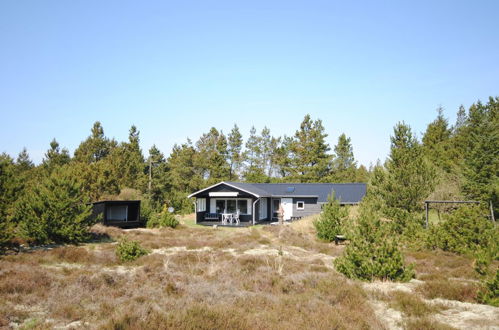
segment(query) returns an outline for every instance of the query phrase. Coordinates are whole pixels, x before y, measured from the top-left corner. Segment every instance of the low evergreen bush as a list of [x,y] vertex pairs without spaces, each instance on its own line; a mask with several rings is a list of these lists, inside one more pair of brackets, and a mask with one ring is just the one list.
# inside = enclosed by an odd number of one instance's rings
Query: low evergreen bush
[[335,260],[335,266],[338,271],[344,274],[348,277],[363,280],[372,281],[376,279],[384,280],[407,281],[414,277],[413,265],[406,266],[401,252],[398,247],[397,240],[393,235],[389,225],[381,220],[378,212],[372,207],[365,202],[361,207],[361,213],[358,220],[358,224],[354,231],[351,241],[345,250],[344,255]]
[[122,240],[120,240],[116,248],[116,254],[119,260],[122,262],[134,261],[140,257],[146,255],[150,253],[150,251],[142,247],[138,241],[130,241],[124,237]]
[[328,203],[324,204],[322,212],[318,220],[314,221],[314,225],[317,232],[317,237],[320,239],[331,242],[334,241],[337,235],[342,235],[346,234],[343,225],[345,220],[348,216],[348,210],[340,205],[333,194],[329,196]]
[[428,247],[432,249],[438,248],[447,251],[462,254],[474,255],[487,253],[490,259],[496,259],[498,255],[499,239],[499,231],[497,227],[484,216],[485,210],[477,206],[463,206],[456,210],[456,211],[444,216],[444,221],[436,226],[432,227],[427,242]]
[[499,268],[497,268],[495,274],[489,281],[485,282],[485,285],[482,291],[479,292],[478,296],[478,300],[483,303],[498,307],[499,307]]
[[175,218],[174,214],[169,212],[165,205],[163,209],[160,214],[152,214],[147,222],[147,227],[150,228],[159,228],[166,227],[175,228],[179,225],[179,221]]

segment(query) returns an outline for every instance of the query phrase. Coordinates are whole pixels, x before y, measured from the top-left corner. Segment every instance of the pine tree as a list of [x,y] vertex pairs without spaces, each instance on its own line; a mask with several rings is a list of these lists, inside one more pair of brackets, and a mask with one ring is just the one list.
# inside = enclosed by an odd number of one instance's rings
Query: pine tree
[[150,173],[150,179],[148,187],[148,191],[149,197],[153,203],[157,207],[164,203],[165,195],[169,185],[168,180],[168,171],[166,161],[164,156],[162,152],[154,145],[149,149],[149,156],[147,166],[147,172]]
[[105,137],[103,128],[100,122],[96,121],[93,125],[91,131],[91,135],[83,142],[79,146],[75,151],[74,155],[75,160],[77,161],[89,163],[97,162],[102,159],[109,155],[113,146],[117,143],[112,141]]
[[10,213],[16,197],[13,192],[15,189],[15,170],[13,161],[11,157],[4,153],[0,154],[0,253],[7,244],[11,238],[13,225],[10,219]]
[[167,160],[167,181],[169,185],[166,195],[168,205],[173,206],[178,213],[187,213],[193,211],[193,206],[192,201],[188,200],[187,196],[194,191],[198,190],[205,186],[202,174],[204,169],[198,167],[198,154],[196,150],[192,145],[192,143],[189,139],[187,142],[181,145],[175,144],[170,155]]
[[332,157],[329,153],[330,149],[328,144],[325,140],[327,136],[321,120],[312,121],[311,116],[307,114],[300,125],[300,129],[296,131],[293,142],[290,147],[292,154],[292,169],[294,179],[300,182],[318,182],[322,180],[329,174]]
[[328,178],[328,182],[355,182],[357,178],[357,166],[356,162],[354,158],[353,149],[351,143],[351,139],[349,138],[343,133],[343,134],[339,136],[337,145],[334,147],[335,155],[332,165],[331,174]]
[[317,221],[314,222],[314,226],[317,232],[317,235],[319,239],[325,240],[330,242],[334,241],[337,235],[345,235],[344,228],[345,221],[348,216],[348,210],[340,205],[339,201],[335,198],[334,194],[328,197],[328,202],[324,205],[321,213]]
[[21,231],[26,238],[34,242],[42,244],[57,242],[81,242],[88,238],[88,229],[95,222],[91,217],[91,212],[92,206],[88,204],[89,200],[84,195],[81,191],[81,186],[78,180],[68,169],[68,167],[59,167],[54,169],[51,175],[47,177],[42,181],[33,186],[30,192],[25,194],[17,203],[14,216],[20,223],[20,227]]
[[451,143],[450,145],[451,130],[448,126],[448,121],[443,115],[443,108],[439,107],[437,110],[437,118],[429,124],[422,140],[425,154],[428,159],[436,166],[444,171],[449,172],[452,170],[452,161],[450,153]]
[[28,153],[26,148],[23,148],[23,149],[19,154],[16,160],[16,166],[19,172],[24,172],[30,170],[34,168],[34,164],[31,160]]
[[55,168],[69,163],[71,159],[69,153],[69,152],[66,148],[60,149],[59,144],[54,137],[50,144],[50,149],[46,153],[42,163],[43,163],[44,168],[50,172]]
[[109,159],[114,166],[114,172],[119,174],[118,180],[120,189],[127,188],[132,188],[145,192],[147,179],[145,172],[146,166],[140,145],[140,134],[135,125],[132,125],[129,131],[129,135],[128,142],[122,142],[115,148],[113,148]]
[[246,182],[255,182],[259,183],[264,182],[268,182],[268,177],[266,176],[263,159],[262,138],[261,136],[257,135],[257,132],[254,126],[250,129],[250,135],[245,145],[245,152],[246,166],[244,172],[244,177]]
[[350,243],[345,250],[343,256],[337,258],[334,263],[337,270],[350,278],[354,278],[362,280],[371,281],[376,279],[383,280],[406,281],[410,280],[414,275],[411,265],[406,267],[403,256],[397,244],[397,238],[393,236],[388,224],[382,222],[378,202],[374,200],[365,199],[361,205],[359,218],[357,220],[357,224],[352,235]]
[[233,180],[238,178],[238,174],[242,164],[243,160],[242,150],[243,140],[242,135],[239,130],[238,126],[235,123],[228,137],[228,142],[227,151],[230,170],[229,175],[229,180]]
[[227,161],[228,152],[227,149],[227,139],[223,133],[218,131],[216,128],[212,127],[209,132],[202,135],[196,144],[197,150],[198,151],[196,161],[196,165],[203,170],[203,177],[207,180],[207,184],[213,184],[220,181],[227,180],[229,176],[230,167]]
[[276,168],[277,177],[282,180],[287,181],[289,176],[291,175],[291,164],[290,151],[290,147],[293,141],[294,140],[290,137],[285,136],[281,139],[279,139],[277,145],[273,154],[273,163]]
[[410,127],[404,123],[398,123],[394,129],[394,134],[391,138],[391,148],[389,158],[386,163],[386,171],[383,175],[381,169],[374,173],[374,184],[379,185],[373,189],[379,193],[386,203],[387,207],[403,210],[407,212],[413,212],[422,209],[424,199],[433,191],[435,184],[435,173],[424,157],[424,152],[421,146],[417,140],[413,135]]
[[490,98],[486,105],[478,102],[470,107],[465,135],[468,143],[464,157],[464,172],[465,179],[463,190],[468,198],[486,201],[492,201],[496,211],[499,204],[499,116],[499,97],[494,98]]

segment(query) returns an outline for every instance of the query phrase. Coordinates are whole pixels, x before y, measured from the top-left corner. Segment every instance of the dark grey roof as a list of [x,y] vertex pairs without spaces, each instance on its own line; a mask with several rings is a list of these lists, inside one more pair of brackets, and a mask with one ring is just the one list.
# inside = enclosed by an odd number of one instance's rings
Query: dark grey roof
[[[342,203],[348,204],[353,203],[359,203],[366,193],[366,183],[342,183],[338,184],[326,183],[253,183],[227,182],[226,183],[261,197],[317,197],[319,202],[326,202],[329,195],[334,192],[337,199]],[[295,189],[287,189],[292,187]]]

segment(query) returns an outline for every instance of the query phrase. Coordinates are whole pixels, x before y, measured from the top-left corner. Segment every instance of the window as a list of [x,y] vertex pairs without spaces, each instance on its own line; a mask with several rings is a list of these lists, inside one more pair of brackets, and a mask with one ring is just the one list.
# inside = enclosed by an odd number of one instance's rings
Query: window
[[305,205],[304,201],[299,201],[295,204],[297,205],[297,210],[303,210]]
[[225,207],[225,200],[216,200],[216,213],[225,213],[226,208]]
[[210,206],[210,212],[215,213],[236,213],[239,209],[240,214],[251,215],[251,199],[247,199],[225,198],[223,199],[219,198],[211,199]]
[[227,205],[227,212],[230,213],[236,213],[236,200],[228,200],[226,201]]
[[107,220],[114,221],[127,221],[127,217],[128,209],[127,205],[113,205],[107,207]]
[[241,214],[248,214],[247,200],[238,200],[237,203],[237,207],[239,210]]
[[197,212],[202,212],[206,211],[206,199],[204,198],[199,198],[196,200],[197,204],[196,209],[197,207]]

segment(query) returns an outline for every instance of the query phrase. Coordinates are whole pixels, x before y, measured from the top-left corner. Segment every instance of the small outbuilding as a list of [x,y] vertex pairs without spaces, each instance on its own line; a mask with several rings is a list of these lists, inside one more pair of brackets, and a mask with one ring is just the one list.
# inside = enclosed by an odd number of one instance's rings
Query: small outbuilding
[[124,228],[139,227],[143,225],[140,215],[140,200],[105,200],[92,203],[93,205],[93,216],[96,217],[101,216],[101,220],[104,225],[113,226]]

